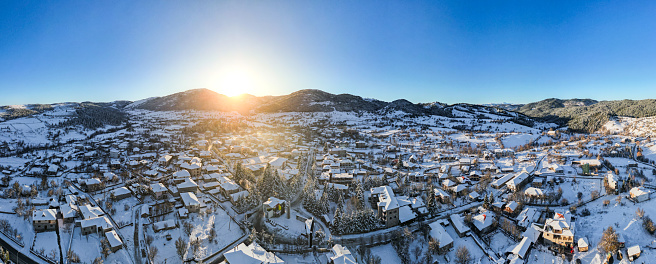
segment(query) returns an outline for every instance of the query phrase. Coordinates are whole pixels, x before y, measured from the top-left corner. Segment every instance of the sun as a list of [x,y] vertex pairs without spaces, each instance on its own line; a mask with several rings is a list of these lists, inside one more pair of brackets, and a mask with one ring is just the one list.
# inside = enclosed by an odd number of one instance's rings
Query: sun
[[218,89],[221,93],[226,95],[232,97],[247,93],[252,93],[255,88],[256,84],[256,76],[253,71],[250,70],[242,65],[235,65],[225,69],[220,75],[218,85],[219,85]]

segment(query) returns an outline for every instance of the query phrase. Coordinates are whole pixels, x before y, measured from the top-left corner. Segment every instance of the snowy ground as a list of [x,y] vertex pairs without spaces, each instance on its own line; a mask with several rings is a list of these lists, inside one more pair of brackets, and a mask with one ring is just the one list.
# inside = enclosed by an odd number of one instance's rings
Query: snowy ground
[[40,253],[43,249],[43,254],[48,257],[52,259],[59,260],[60,256],[60,251],[59,246],[57,242],[58,241],[57,234],[54,230],[49,232],[40,232],[36,234],[36,238],[34,242],[33,250]]
[[12,228],[18,229],[18,233],[22,235],[24,244],[26,249],[29,249],[33,243],[35,235],[33,227],[30,221],[25,220],[24,218],[15,214],[0,214],[0,219],[7,219]]
[[[101,246],[100,241],[104,235],[100,234],[96,234],[82,235],[80,232],[80,228],[75,228],[71,248],[80,257],[81,263],[92,263],[95,258],[102,256],[101,251]],[[110,253],[106,259],[104,259],[104,263],[109,263],[113,264],[132,263],[132,262],[125,248],[122,248],[114,253]]]
[[[585,206],[590,210],[591,215],[587,217],[580,217],[576,222],[576,237],[586,236],[590,244],[590,250],[587,252],[577,252],[574,258],[582,258],[583,263],[601,263],[596,245],[599,243],[603,230],[611,226],[626,239],[626,246],[640,245],[642,252],[636,263],[646,263],[656,258],[656,251],[645,247],[655,240],[653,236],[646,232],[642,226],[642,220],[638,220],[635,213],[637,208],[642,208],[645,212],[645,216],[656,217],[656,200],[653,199],[642,203],[635,204],[625,199],[623,201],[624,205],[618,205],[615,201],[616,196],[610,196],[611,204],[605,208],[600,199]],[[626,257],[626,249],[624,249],[624,254]],[[622,261],[622,263],[628,263],[628,261]]]
[[268,230],[278,229],[275,234],[294,239],[300,235],[305,234],[306,230],[305,223],[300,221],[296,219],[296,216],[300,214],[295,210],[290,211],[290,217],[288,220],[286,214],[279,216],[281,217],[270,218],[269,220],[276,224],[273,225],[265,220],[265,224]]
[[380,257],[382,261],[381,264],[396,264],[401,263],[401,259],[400,259],[392,245],[390,243],[386,244],[374,247],[371,248],[372,255],[375,255]]
[[[243,232],[235,222],[230,219],[226,212],[217,207],[213,211],[213,213],[202,216],[196,213],[189,214],[189,218],[178,220],[174,213],[165,216],[165,220],[176,220],[181,227],[156,233],[153,230],[151,225],[144,227],[146,234],[154,237],[155,239],[151,246],[157,247],[159,251],[154,263],[161,263],[166,261],[168,263],[176,263],[180,262],[180,258],[176,252],[175,241],[181,236],[187,243],[187,248],[189,249],[190,241],[200,239],[200,245],[195,253],[188,250],[185,259],[195,256],[199,258],[204,258],[228,245],[242,236]],[[189,236],[184,232],[183,223],[188,222],[192,224],[193,228]],[[216,230],[216,241],[210,242],[208,238],[211,229]],[[167,241],[166,236],[170,234],[171,240]]]
[[514,134],[503,137],[501,140],[505,148],[512,148],[527,144],[528,143],[533,140],[537,139],[540,135],[526,134]]

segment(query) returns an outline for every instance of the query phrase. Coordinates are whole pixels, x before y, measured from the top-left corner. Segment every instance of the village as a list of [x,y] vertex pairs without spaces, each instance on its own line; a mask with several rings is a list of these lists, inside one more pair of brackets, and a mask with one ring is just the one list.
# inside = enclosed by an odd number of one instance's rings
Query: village
[[[47,120],[65,118],[67,111],[11,120],[0,124],[4,144],[0,164],[0,235],[2,260],[23,263],[458,263],[612,263],[646,263],[656,257],[655,227],[650,217],[655,215],[656,147],[649,136],[634,136],[610,129],[594,134],[575,133],[548,125],[529,127],[501,119],[400,117],[338,112],[243,115],[219,112],[131,110],[128,124],[90,131],[52,126]],[[45,135],[40,140],[59,144],[29,143],[34,134]]]

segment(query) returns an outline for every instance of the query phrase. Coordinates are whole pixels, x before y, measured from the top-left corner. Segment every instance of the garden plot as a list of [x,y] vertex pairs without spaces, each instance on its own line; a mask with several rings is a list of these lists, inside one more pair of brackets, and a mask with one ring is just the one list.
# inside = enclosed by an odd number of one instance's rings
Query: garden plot
[[[480,263],[484,264],[486,263],[490,263],[489,259],[481,249],[475,242],[473,238],[469,237],[464,237],[460,238],[452,226],[452,225],[445,227],[448,234],[452,237],[454,241],[452,250],[446,253],[450,261],[453,262],[456,260],[456,252],[459,247],[462,246],[466,247],[469,251],[473,263]],[[435,260],[442,262],[442,255]]]
[[138,203],[138,199],[132,197],[126,198],[121,200],[112,202],[112,208],[115,209],[115,213],[111,215],[114,220],[119,226],[123,226],[122,222],[123,223],[132,223],[133,209]]
[[517,244],[518,243],[514,241],[501,232],[497,231],[489,237],[489,245],[492,250],[497,253],[501,255],[505,254],[508,248]]
[[[240,238],[244,233],[235,222],[221,208],[217,207],[212,209],[212,213],[203,214],[195,213],[190,213],[188,219],[177,219],[177,215],[172,213],[165,216],[163,221],[169,220],[179,224],[179,228],[159,232],[155,233],[151,225],[144,227],[146,236],[150,235],[154,237],[151,247],[158,247],[158,254],[155,258],[155,263],[159,263],[163,262],[174,263],[180,262],[181,260],[177,253],[175,243],[178,238],[182,238],[185,242],[186,253],[183,259],[188,259],[194,257],[201,259],[207,257],[232,243]],[[216,231],[216,236],[214,240],[210,242],[210,230]],[[198,241],[198,246],[192,246],[195,241]],[[170,234],[171,240],[165,239]]]
[[[30,249],[29,248],[33,243],[35,235],[33,227],[30,221],[25,219],[21,216],[14,214],[0,214],[0,219],[4,219],[8,221],[12,229],[16,229],[26,248]],[[20,241],[21,239],[17,239]]]
[[57,234],[54,230],[49,232],[43,232],[37,233],[35,238],[34,245],[32,249],[42,255],[54,260],[58,261],[60,258],[60,252]]
[[[88,235],[82,235],[80,228],[74,228],[73,240],[71,246],[71,250],[80,257],[80,263],[92,263],[98,257],[102,257],[100,241],[104,238],[104,234],[97,234],[93,233]],[[104,263],[118,264],[123,263],[133,263],[125,248],[124,247],[114,253],[110,253],[104,260]]]
[[[598,191],[598,194],[601,195],[605,194],[602,180],[598,179],[589,179],[584,176],[576,177],[576,183],[573,178],[564,178],[564,183],[557,184],[552,187],[547,187],[544,193],[554,192],[555,194],[560,187],[563,191],[561,199],[566,199],[570,203],[574,203],[579,201],[577,196],[580,191],[582,194],[582,201],[587,201],[591,199],[591,195],[592,191]],[[549,186],[548,184],[545,186]]]
[[[581,258],[583,263],[602,263],[604,259],[599,256],[599,252],[597,246],[601,238],[603,231],[610,226],[614,228],[618,234],[622,234],[626,241],[626,247],[635,245],[639,245],[642,251],[641,256],[637,259],[635,263],[647,263],[656,257],[656,251],[647,247],[655,239],[642,226],[643,220],[636,216],[636,210],[641,207],[645,212],[645,216],[656,217],[656,200],[651,200],[641,203],[634,204],[625,200],[622,205],[615,202],[616,194],[607,198],[612,201],[610,205],[604,207],[601,199],[584,206],[590,211],[591,215],[584,217],[579,217],[576,222],[576,237],[588,237],[590,248],[589,252],[576,252],[573,258]],[[621,263],[629,263],[627,257]],[[626,257],[626,248],[621,250]]]
[[505,148],[512,148],[524,145],[538,138],[541,135],[525,134],[512,134],[514,135],[509,135],[502,138],[501,140]]
[[372,255],[375,255],[380,257],[382,261],[381,264],[396,264],[401,263],[401,260],[398,256],[394,248],[390,243],[379,246],[373,247],[371,249]]
[[286,214],[273,218],[265,219],[264,222],[268,230],[277,230],[275,233],[276,237],[280,236],[293,239],[297,238],[300,234],[305,234],[306,230],[305,223],[296,219],[296,215],[300,215],[297,211],[292,209],[290,213],[290,217],[288,220]]

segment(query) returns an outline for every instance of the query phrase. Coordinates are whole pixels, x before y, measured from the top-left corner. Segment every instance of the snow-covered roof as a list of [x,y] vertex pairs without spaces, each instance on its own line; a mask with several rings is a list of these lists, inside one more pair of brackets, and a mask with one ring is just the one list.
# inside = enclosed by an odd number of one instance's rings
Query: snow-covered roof
[[180,193],[180,195],[185,206],[195,206],[200,205],[200,203],[197,197],[194,193],[190,192],[186,192],[184,193]]
[[348,248],[344,247],[340,244],[336,244],[327,255],[331,259],[332,263],[337,264],[355,264],[357,263],[355,259]]
[[440,189],[434,188],[434,194],[437,196],[444,197],[442,198],[446,197],[450,197],[450,195],[442,190]]
[[107,218],[106,216],[102,216],[100,217],[96,217],[88,219],[79,220],[80,225],[82,228],[93,227],[100,227],[104,230],[106,230],[112,228],[112,224],[111,223]]
[[452,222],[455,229],[460,233],[465,233],[471,230],[466,226],[459,215],[455,214],[451,214],[450,216],[451,222]]
[[531,227],[527,228],[522,234],[522,237],[525,237],[529,239],[532,243],[536,243],[541,233],[541,228],[538,226],[534,224],[531,224]]
[[107,239],[110,245],[110,247],[115,248],[113,247],[121,246],[122,244],[122,242],[115,230],[110,230],[112,231],[105,232],[105,236]]
[[475,227],[480,231],[490,226],[491,226],[494,221],[494,216],[490,214],[492,213],[484,213],[473,217],[472,220]]
[[402,223],[404,223],[414,219],[417,217],[416,213],[412,211],[412,210],[409,205],[407,206],[401,206],[399,209],[399,221]]
[[63,218],[73,218],[77,216],[77,212],[76,210],[77,208],[78,207],[73,204],[64,204],[60,206],[61,213],[62,211]]
[[530,196],[540,196],[544,194],[544,193],[541,189],[533,187],[530,187],[525,190],[525,195]]
[[379,199],[378,206],[382,206],[384,211],[385,211],[398,208],[398,203],[394,195],[392,188],[389,186],[380,186],[371,189],[371,193],[372,195],[377,194],[379,195]]
[[88,205],[85,205],[79,206],[80,213],[82,214],[83,219],[89,219],[104,215],[104,212],[98,207],[87,204]]
[[182,170],[175,172],[173,175],[174,177],[179,178],[189,177],[192,175],[186,170]]
[[269,207],[270,208],[274,208],[279,205],[284,203],[285,201],[286,200],[282,200],[275,197],[269,197],[267,201],[263,203],[264,205]]
[[632,197],[636,197],[644,195],[650,195],[648,194],[652,191],[641,187],[634,187],[630,190],[630,194]]
[[453,242],[453,238],[448,234],[444,228],[439,222],[440,221],[437,221],[430,224],[429,225],[430,229],[429,236],[439,241],[440,248],[444,247]]
[[527,252],[530,247],[531,243],[527,237],[524,237],[518,244],[511,248],[508,252],[513,253],[513,254],[518,256],[523,259],[525,258]]
[[578,247],[580,248],[584,247],[588,247],[589,244],[587,238],[585,237],[581,237],[577,242]]
[[153,192],[165,192],[169,190],[161,183],[152,183],[150,186]]
[[35,210],[33,213],[33,221],[52,221],[57,219],[56,214],[56,210],[54,209],[42,209],[40,210]]
[[185,178],[184,182],[181,183],[177,185],[177,188],[180,189],[185,188],[189,188],[198,187],[198,185],[190,178]]
[[113,196],[119,196],[129,194],[131,194],[131,192],[128,188],[124,187],[120,187],[120,188],[115,189],[110,192],[113,194],[115,195]]
[[490,184],[494,187],[496,186],[497,187],[501,186],[505,184],[511,179],[515,176],[512,174],[508,174],[504,176],[498,179],[497,179]]
[[251,264],[257,264],[268,263],[273,264],[280,263],[284,263],[284,261],[272,253],[268,252],[254,241],[251,245],[247,246],[243,243],[240,244],[236,247],[230,250],[224,254],[225,259],[230,263]]
[[627,248],[627,252],[628,256],[632,256],[639,255],[641,251],[639,245],[635,245]]

